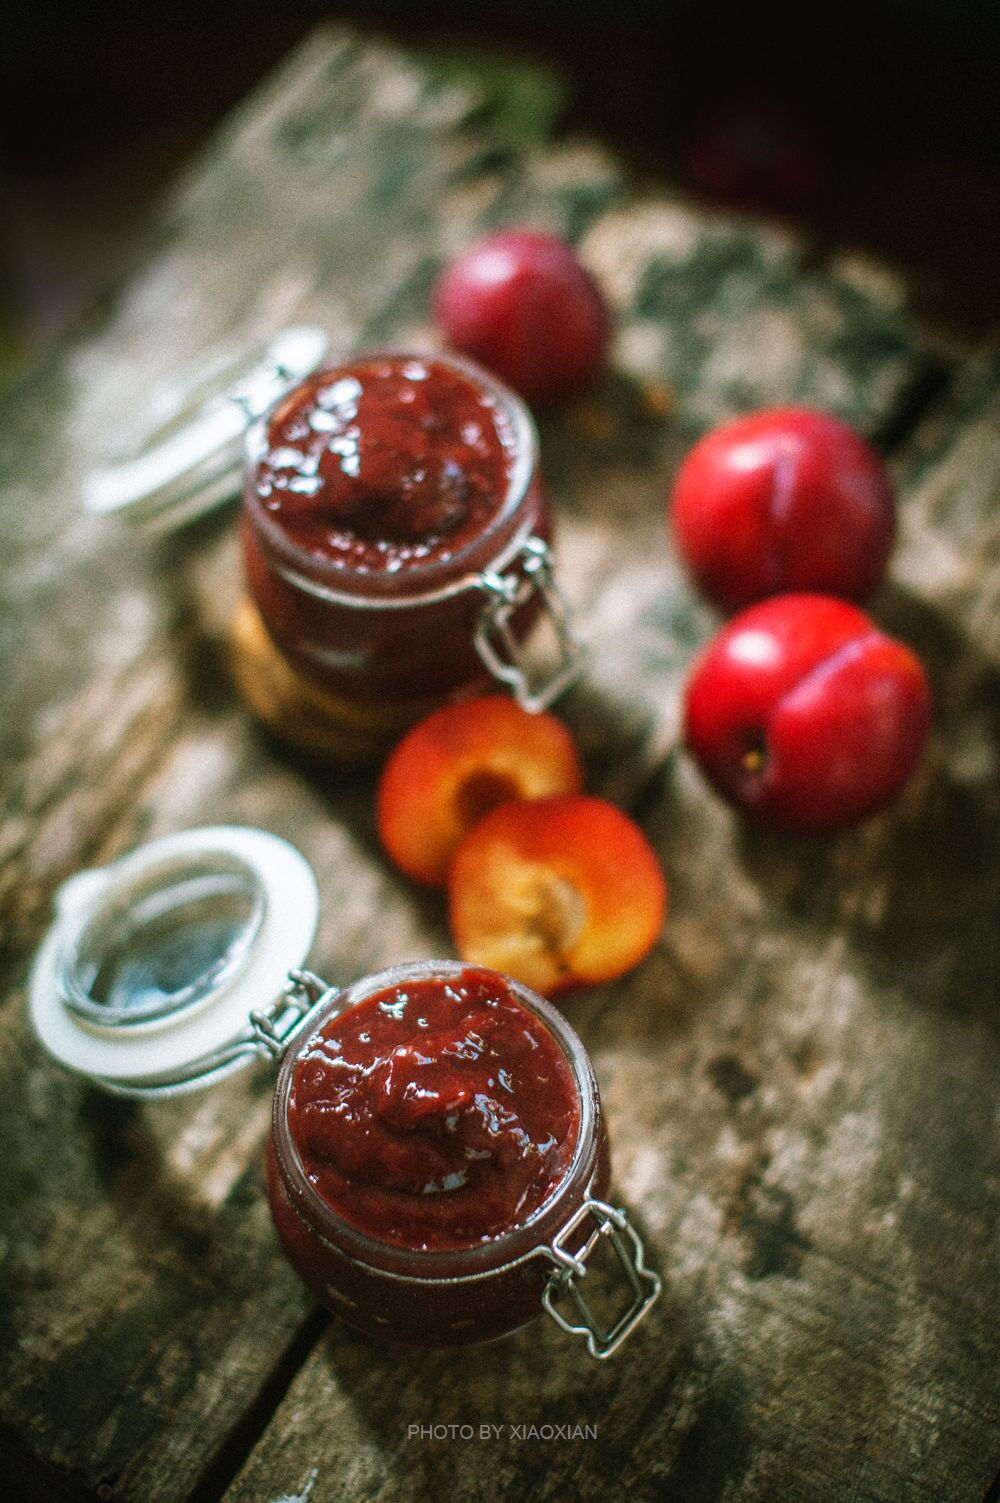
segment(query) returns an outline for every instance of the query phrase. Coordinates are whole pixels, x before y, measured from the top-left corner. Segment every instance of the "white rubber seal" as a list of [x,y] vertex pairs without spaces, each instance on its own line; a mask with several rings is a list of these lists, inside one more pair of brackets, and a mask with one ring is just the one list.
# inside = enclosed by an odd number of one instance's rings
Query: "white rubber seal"
[[[314,874],[302,854],[286,841],[270,833],[245,827],[219,826],[190,830],[149,843],[105,868],[82,873],[70,879],[57,893],[57,915],[37,954],[30,977],[28,999],[30,1021],[42,1045],[52,1058],[72,1072],[123,1085],[180,1074],[246,1032],[250,1012],[270,1006],[288,985],[288,972],[302,966],[314,938],[319,912],[319,896]],[[186,857],[209,859],[214,853],[243,862],[261,882],[264,894],[264,913],[247,957],[237,974],[177,1015],[105,1030],[77,1017],[66,1005],[59,985],[60,963],[66,947],[75,942],[96,910],[119,886],[123,893],[166,862],[176,863]]]

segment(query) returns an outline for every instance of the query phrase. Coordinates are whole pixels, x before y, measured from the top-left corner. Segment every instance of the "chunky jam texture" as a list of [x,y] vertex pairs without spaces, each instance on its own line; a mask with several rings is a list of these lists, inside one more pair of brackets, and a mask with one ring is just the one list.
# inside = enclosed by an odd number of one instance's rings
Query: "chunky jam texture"
[[514,434],[506,414],[486,387],[440,360],[399,356],[369,358],[314,375],[280,404],[269,421],[266,451],[258,463],[255,482],[258,498],[293,543],[313,556],[357,570],[394,572],[428,561],[448,558],[480,535],[502,507],[514,461]]
[[295,1064],[288,1108],[289,1128],[307,1177],[322,1198],[338,1215],[375,1239],[419,1250],[453,1249],[487,1241],[518,1226],[541,1207],[566,1174],[579,1134],[579,1097],[569,1065],[555,1039],[495,973],[468,969],[452,980],[422,980],[378,992],[327,1023]]

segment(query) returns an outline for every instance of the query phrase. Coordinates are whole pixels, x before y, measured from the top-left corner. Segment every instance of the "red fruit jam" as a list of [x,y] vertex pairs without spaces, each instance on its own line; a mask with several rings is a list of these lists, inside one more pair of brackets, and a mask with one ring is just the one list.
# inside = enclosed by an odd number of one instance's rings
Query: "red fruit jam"
[[[447,961],[401,967],[363,980],[336,997],[283,1063],[275,1094],[268,1172],[270,1207],[285,1251],[318,1300],[351,1324],[379,1338],[428,1345],[458,1345],[489,1339],[536,1318],[554,1266],[549,1247],[592,1196],[604,1196],[610,1178],[607,1139],[597,1088],[586,1052],[563,1017],[540,996],[492,972]],[[569,1235],[570,1252],[584,1245],[586,1226]]]
[[[250,433],[242,534],[248,586],[269,635],[289,663],[312,683],[349,704],[429,707],[430,703],[485,684],[489,676],[474,643],[489,591],[485,582],[500,573],[523,579],[521,551],[530,538],[549,539],[549,509],[536,472],[537,441],[530,417],[520,400],[485,373],[462,361],[405,354],[369,355],[310,377]],[[519,637],[527,633],[538,611],[534,601],[520,607],[514,623]]]
[[418,1250],[454,1248],[490,1240],[522,1223],[542,1206],[566,1172],[580,1127],[577,1093],[567,1062],[555,1041],[494,972],[470,970],[450,983],[422,981],[386,988],[327,1023],[295,1065],[288,1110],[289,1126],[308,1180],[329,1206],[368,1235]]
[[262,505],[298,547],[320,558],[365,570],[395,572],[423,560],[450,556],[474,539],[497,515],[511,475],[514,443],[512,425],[492,393],[452,366],[430,359],[377,357],[316,374],[294,392],[272,413],[267,430],[267,449],[258,463],[254,487]]

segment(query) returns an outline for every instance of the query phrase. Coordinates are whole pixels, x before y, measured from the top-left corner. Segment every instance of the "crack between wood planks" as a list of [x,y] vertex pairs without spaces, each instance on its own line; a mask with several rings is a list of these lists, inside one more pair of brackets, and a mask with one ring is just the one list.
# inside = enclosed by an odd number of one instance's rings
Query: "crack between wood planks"
[[614,791],[614,801],[627,811],[635,823],[642,826],[658,807],[663,797],[663,782],[672,764],[683,750],[682,740],[678,737],[658,750],[654,756],[640,768],[634,782],[627,788],[622,787]]
[[241,1472],[250,1454],[265,1432],[297,1375],[321,1339],[329,1323],[328,1315],[317,1305],[294,1335],[261,1387],[256,1397],[232,1429],[199,1481],[187,1496],[186,1503],[218,1503]]

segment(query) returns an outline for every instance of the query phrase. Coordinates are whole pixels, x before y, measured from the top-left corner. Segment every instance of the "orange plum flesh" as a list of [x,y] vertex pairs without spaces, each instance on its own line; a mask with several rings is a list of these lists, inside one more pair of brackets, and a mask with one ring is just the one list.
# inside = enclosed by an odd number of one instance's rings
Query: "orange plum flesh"
[[501,971],[548,996],[582,984],[612,980],[638,964],[658,938],[667,907],[667,888],[657,857],[639,828],[611,803],[583,795],[568,795],[497,807],[474,827],[456,851],[449,877],[450,916],[453,936],[462,959]]
[[514,799],[530,799],[577,792],[582,785],[582,771],[574,742],[565,727],[551,714],[531,714],[503,695],[495,695],[447,706],[433,713],[409,732],[390,755],[378,786],[376,815],[379,836],[390,859],[407,875],[428,885],[444,886],[453,854],[466,833],[493,808]]

